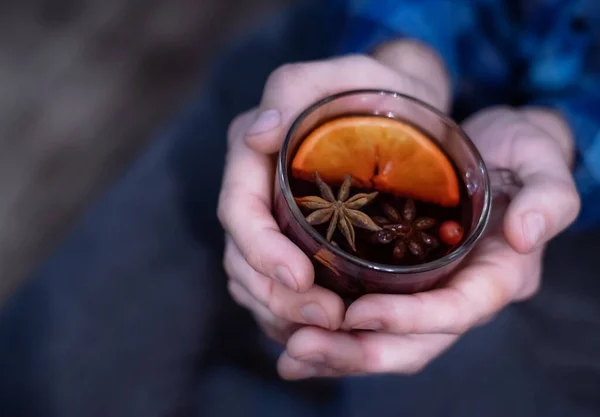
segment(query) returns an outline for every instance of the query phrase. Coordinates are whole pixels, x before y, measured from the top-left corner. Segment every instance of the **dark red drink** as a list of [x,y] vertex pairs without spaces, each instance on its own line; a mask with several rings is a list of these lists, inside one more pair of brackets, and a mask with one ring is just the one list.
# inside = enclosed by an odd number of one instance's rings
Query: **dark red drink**
[[350,300],[367,293],[414,293],[428,290],[439,284],[452,273],[482,235],[490,217],[491,205],[490,178],[480,155],[461,129],[449,118],[416,99],[393,92],[362,90],[342,93],[323,99],[300,114],[288,132],[279,155],[274,198],[274,212],[280,229],[313,261],[316,282]]
[[[455,207],[446,207],[413,199],[380,192],[376,198],[362,210],[366,214],[377,224],[382,227],[383,231],[375,232],[355,227],[356,242],[354,251],[341,233],[335,232],[331,241],[341,249],[365,260],[381,264],[400,266],[415,265],[430,262],[448,255],[452,250],[459,246],[462,240],[449,244],[444,241],[440,229],[447,221],[457,222],[463,230],[463,236],[467,233],[472,221],[471,206],[465,185],[461,181],[461,203]],[[319,195],[319,190],[314,182],[295,179],[290,175],[290,182],[292,193],[295,197],[299,197]],[[325,237],[329,224],[313,226]],[[352,189],[352,193],[372,193],[373,189],[358,188]],[[403,215],[407,204],[411,215],[407,220]],[[331,188],[336,196],[339,191],[339,186]],[[303,214],[309,215],[311,211],[301,208]],[[414,210],[410,210],[411,200],[414,205]],[[411,246],[415,253],[411,253]],[[433,243],[427,246],[427,242]]]

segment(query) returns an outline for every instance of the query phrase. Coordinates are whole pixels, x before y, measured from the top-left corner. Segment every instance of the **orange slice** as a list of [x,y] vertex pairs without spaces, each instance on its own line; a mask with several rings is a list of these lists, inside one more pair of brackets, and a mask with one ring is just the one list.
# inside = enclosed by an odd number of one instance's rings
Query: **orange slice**
[[364,187],[372,187],[371,180],[376,169],[378,157],[377,152],[378,140],[373,140],[376,127],[373,123],[365,123],[365,118],[346,118],[336,119],[321,126],[311,133],[302,143],[296,154],[292,163],[292,172],[295,177],[308,180],[314,180],[314,173],[318,171],[322,179],[329,184],[341,184],[348,173],[352,175],[354,185]]
[[456,206],[459,201],[459,184],[454,168],[446,156],[435,143],[424,134],[408,124],[392,119],[374,116],[338,118],[321,126],[314,131],[303,141],[292,162],[292,173],[296,178],[312,180],[317,170],[324,181],[333,184],[340,184],[348,173],[354,178],[354,185],[405,196],[446,206]]

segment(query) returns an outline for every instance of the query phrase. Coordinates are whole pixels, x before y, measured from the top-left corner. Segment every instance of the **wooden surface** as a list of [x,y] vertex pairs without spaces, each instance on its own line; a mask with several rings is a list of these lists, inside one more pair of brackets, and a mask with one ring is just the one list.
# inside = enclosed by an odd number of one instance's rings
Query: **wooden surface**
[[59,241],[69,226],[98,192],[114,180],[161,124],[166,121],[199,83],[211,57],[230,34],[287,0],[21,0],[0,2],[0,304],[10,292]]

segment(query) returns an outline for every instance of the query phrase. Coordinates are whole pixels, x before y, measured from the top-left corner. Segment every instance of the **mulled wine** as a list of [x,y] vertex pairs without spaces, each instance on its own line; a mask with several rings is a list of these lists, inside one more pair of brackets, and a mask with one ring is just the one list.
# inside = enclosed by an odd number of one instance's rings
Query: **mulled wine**
[[472,225],[472,205],[465,185],[451,159],[426,132],[406,121],[377,116],[358,115],[329,120],[309,132],[297,149],[288,173],[291,192],[308,223],[333,245],[350,254],[371,262],[393,266],[407,266],[423,264],[442,258],[461,246]]

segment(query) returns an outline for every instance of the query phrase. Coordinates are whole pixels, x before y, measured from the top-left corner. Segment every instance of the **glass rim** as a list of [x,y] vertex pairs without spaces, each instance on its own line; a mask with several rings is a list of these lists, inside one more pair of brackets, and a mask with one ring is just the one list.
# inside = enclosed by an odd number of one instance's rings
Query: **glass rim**
[[[354,89],[330,95],[315,102],[300,113],[291,125],[286,134],[277,159],[277,171],[279,186],[287,204],[295,219],[309,235],[328,250],[352,263],[361,267],[373,270],[395,274],[409,274],[422,273],[440,269],[460,259],[469,252],[485,231],[490,217],[492,200],[490,180],[487,168],[480,153],[466,132],[448,116],[432,106],[417,98],[391,90],[379,89]],[[321,107],[337,100],[356,95],[376,95],[393,97],[409,101],[431,112],[460,134],[463,140],[476,159],[483,175],[484,199],[482,211],[476,224],[463,244],[445,256],[429,262],[417,265],[401,266],[378,263],[366,260],[345,251],[331,244],[313,227],[306,220],[295,200],[291,191],[287,166],[287,156],[293,134],[307,117]]]

